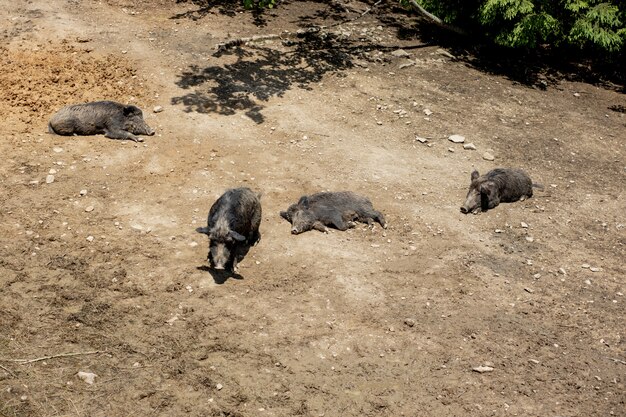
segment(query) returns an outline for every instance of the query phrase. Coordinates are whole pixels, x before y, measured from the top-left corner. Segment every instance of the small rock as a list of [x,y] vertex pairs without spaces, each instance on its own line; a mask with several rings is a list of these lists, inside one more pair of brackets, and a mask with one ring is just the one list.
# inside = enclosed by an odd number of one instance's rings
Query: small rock
[[421,143],[426,143],[427,141],[427,139],[419,136],[416,136],[415,140],[419,141]]
[[595,267],[590,267],[590,269],[589,267],[590,271],[595,272],[597,272],[601,271],[601,268]]
[[413,327],[415,324],[415,320],[411,318],[406,318],[404,321],[405,325],[410,326],[408,327]]
[[427,116],[429,116],[433,114],[433,112],[429,109],[427,108],[423,110],[424,114]]
[[90,235],[91,236],[89,236],[85,239],[90,242],[94,242],[93,241],[95,238],[94,237]]
[[130,227],[132,229],[139,232],[143,231],[143,226],[139,224],[131,224]]
[[88,206],[85,208],[85,212],[92,212],[94,210],[94,206],[90,206],[92,205]]
[[531,236],[526,236],[526,240],[529,242],[533,242],[534,240],[535,239]]
[[98,376],[94,373],[86,372],[82,372],[82,371],[77,373],[78,378],[82,380],[86,383],[89,384],[93,384],[94,382],[94,378]]
[[155,113],[159,113],[163,111],[164,110],[162,106],[156,106],[153,108],[153,112]]
[[521,222],[521,227],[523,228],[527,228],[529,227],[527,223],[523,222]]
[[436,52],[451,59],[456,59],[456,57],[454,55],[447,51],[441,48],[439,48]]
[[535,364],[539,364],[541,362],[535,359],[530,359],[529,361]]
[[194,247],[198,246],[198,243],[194,241],[190,242],[189,245],[190,247]]
[[529,293],[535,293],[533,292],[535,291],[530,288],[527,287],[523,289],[525,290],[525,291]]
[[586,285],[590,285],[593,283],[588,279],[584,281]]
[[590,265],[585,263],[580,266],[583,268],[590,268]]
[[560,272],[562,275],[566,275],[566,270],[563,268],[559,268],[558,272],[559,270],[559,274]]
[[486,160],[489,161],[494,161],[495,159],[495,158],[491,153],[487,152],[485,152],[482,157]]
[[53,147],[53,152],[58,153],[63,152],[63,148],[59,147]]
[[533,278],[538,279],[542,276],[541,275],[540,273],[537,273],[533,275]]
[[502,233],[502,230],[500,229],[495,229],[495,233]]
[[452,148],[448,148],[448,152],[454,153],[456,151]]
[[462,143],[465,141],[465,137],[460,135],[456,135],[456,134],[455,135],[451,135],[448,139],[454,143]]
[[46,176],[46,181],[45,179],[46,184],[50,184],[54,182],[55,178],[53,174],[52,176],[51,174]]
[[81,189],[83,190],[80,190],[79,194],[82,196],[84,196],[89,192],[85,189]]
[[580,97],[580,95],[581,94],[577,93],[572,94],[576,97]]
[[492,372],[494,369],[493,367],[489,366],[481,366],[483,365],[476,367],[472,368],[473,371],[480,373]]
[[223,387],[224,386],[220,383],[219,382],[216,386],[216,387],[217,390],[221,390]]
[[475,150],[477,149],[475,145],[473,143],[463,144],[463,148],[467,150]]
[[400,65],[399,64],[399,69],[403,69],[411,66],[416,65],[416,62],[412,60],[406,60],[408,61],[404,63]]
[[391,52],[391,55],[395,57],[408,57],[411,55],[402,49],[398,49],[396,50]]

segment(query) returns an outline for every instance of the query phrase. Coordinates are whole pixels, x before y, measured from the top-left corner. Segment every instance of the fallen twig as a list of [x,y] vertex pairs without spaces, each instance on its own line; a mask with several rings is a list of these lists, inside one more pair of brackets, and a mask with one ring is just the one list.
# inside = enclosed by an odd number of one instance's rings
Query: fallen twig
[[216,45],[217,52],[236,46],[242,45],[251,42],[259,42],[267,40],[278,39],[286,39],[301,36],[305,34],[312,33],[316,33],[322,30],[325,26],[314,26],[304,29],[300,29],[295,32],[291,32],[285,31],[284,33],[280,34],[257,35],[249,37],[243,37],[235,39],[222,43]]
[[606,358],[608,359],[614,361],[612,362],[620,363],[624,365],[626,365],[626,361],[614,358]]
[[15,378],[17,378],[17,377],[12,371],[5,367],[1,365],[0,364],[0,368],[5,371],[10,375]]
[[0,361],[15,362],[23,365],[45,360],[63,357],[69,357],[83,355],[88,355],[104,353],[106,351],[89,351],[87,352],[81,352],[65,353],[53,355],[32,359],[4,359],[0,358]]

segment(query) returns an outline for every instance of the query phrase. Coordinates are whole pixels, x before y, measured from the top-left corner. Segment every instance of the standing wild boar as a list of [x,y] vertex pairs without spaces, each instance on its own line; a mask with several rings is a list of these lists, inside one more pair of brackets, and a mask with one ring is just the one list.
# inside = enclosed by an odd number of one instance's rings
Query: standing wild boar
[[148,126],[144,120],[142,110],[133,105],[125,105],[111,101],[99,101],[89,103],[66,106],[53,115],[48,124],[48,132],[60,135],[89,135],[104,134],[106,138],[132,140],[139,143],[144,140],[135,135],[154,135],[155,131]]
[[486,211],[495,207],[501,202],[513,202],[532,197],[533,193],[533,187],[542,189],[544,187],[539,184],[533,184],[530,178],[523,170],[514,168],[498,168],[488,172],[487,174],[480,176],[478,171],[474,170],[471,174],[471,184],[464,204],[460,209],[463,214],[471,213],[476,214],[482,211]]
[[299,234],[314,229],[324,232],[328,230],[326,226],[331,226],[343,231],[355,226],[355,221],[365,222],[372,225],[375,220],[385,229],[387,224],[383,215],[374,209],[369,199],[349,191],[342,192],[323,192],[307,196],[302,196],[297,204],[293,204],[285,211],[280,212],[281,216],[292,224],[291,234]]
[[195,231],[208,235],[210,242],[208,256],[209,265],[216,270],[227,270],[232,273],[237,270],[237,265],[249,251],[250,247],[257,244],[261,237],[259,230],[262,212],[260,201],[260,195],[253,192],[248,188],[228,189],[212,206],[208,215],[208,224],[206,228],[199,228]]

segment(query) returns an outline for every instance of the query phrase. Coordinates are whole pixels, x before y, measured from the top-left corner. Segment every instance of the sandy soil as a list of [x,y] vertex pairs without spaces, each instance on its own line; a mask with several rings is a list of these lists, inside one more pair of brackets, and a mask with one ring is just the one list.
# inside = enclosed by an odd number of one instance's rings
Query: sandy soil
[[[477,68],[416,37],[420,25],[410,16],[386,8],[361,15],[367,5],[349,1],[346,12],[319,2],[294,2],[260,15],[235,9],[229,3],[109,0],[98,2],[52,0],[7,2],[0,9],[0,115],[0,190],[0,416],[605,416],[626,414],[626,343],[624,326],[626,122],[624,95],[605,87],[559,80],[544,91]],[[241,277],[217,281],[205,267],[207,240],[193,230],[205,224],[209,206],[227,187],[246,186],[263,193],[262,241],[241,264]],[[366,195],[388,217],[389,229],[360,227],[344,232],[309,232],[295,237],[277,213],[308,192],[347,189]],[[158,134],[139,144],[96,137],[63,137],[47,134],[47,119],[64,104],[107,99],[139,105]],[[547,188],[527,201],[504,205],[476,217],[459,213],[474,167],[483,172],[498,166],[519,166]],[[217,44],[236,37],[292,31],[315,24],[328,26],[321,36],[265,41],[215,54]],[[478,148],[470,151],[446,139],[459,133]],[[92,385],[77,377],[78,371],[98,374]],[[477,366],[490,366],[493,372],[477,373]],[[401,47],[409,57],[391,54]],[[482,159],[490,151],[495,161]]]

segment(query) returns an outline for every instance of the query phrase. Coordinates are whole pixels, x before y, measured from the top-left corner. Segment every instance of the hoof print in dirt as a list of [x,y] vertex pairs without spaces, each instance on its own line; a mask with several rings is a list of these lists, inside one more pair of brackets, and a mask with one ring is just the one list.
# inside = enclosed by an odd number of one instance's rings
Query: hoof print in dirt
[[509,202],[522,201],[533,196],[533,187],[543,189],[543,186],[539,184],[533,184],[531,178],[523,170],[515,168],[496,168],[481,176],[476,169],[471,174],[471,182],[465,203],[459,210],[465,214],[471,213],[476,214],[493,208],[499,205],[500,202]]
[[48,124],[48,129],[50,133],[67,136],[76,135],[91,135],[104,134],[106,138],[136,141],[140,143],[144,140],[136,135],[146,135],[151,136],[155,134],[154,130],[150,128],[144,120],[142,110],[134,105],[125,105],[111,101],[99,101],[89,103],[66,106],[53,115]]
[[261,238],[259,230],[262,212],[260,201],[260,194],[256,194],[248,188],[228,189],[211,207],[208,217],[207,227],[195,229],[200,233],[207,234],[210,239],[208,257],[209,266],[214,270],[235,273],[238,265],[248,252],[251,246],[257,245]]
[[293,204],[285,211],[280,212],[281,217],[292,223],[291,234],[299,234],[313,229],[323,232],[328,232],[328,226],[344,231],[356,226],[356,221],[363,222],[371,226],[375,220],[384,228],[388,227],[384,216],[373,208],[371,201],[367,198],[348,191],[342,192],[324,192],[301,197],[297,204]]

